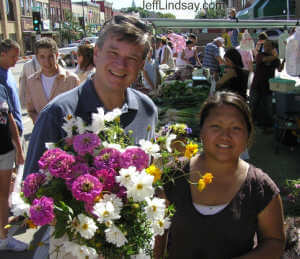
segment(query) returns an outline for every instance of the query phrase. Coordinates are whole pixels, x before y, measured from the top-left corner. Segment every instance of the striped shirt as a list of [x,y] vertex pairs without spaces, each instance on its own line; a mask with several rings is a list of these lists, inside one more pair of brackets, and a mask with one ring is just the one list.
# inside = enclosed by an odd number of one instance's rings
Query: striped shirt
[[219,61],[218,63],[217,57],[220,56],[220,49],[213,41],[212,43],[208,43],[205,48],[205,51],[203,61],[203,66],[210,69],[210,72],[217,72],[220,70],[219,65]]

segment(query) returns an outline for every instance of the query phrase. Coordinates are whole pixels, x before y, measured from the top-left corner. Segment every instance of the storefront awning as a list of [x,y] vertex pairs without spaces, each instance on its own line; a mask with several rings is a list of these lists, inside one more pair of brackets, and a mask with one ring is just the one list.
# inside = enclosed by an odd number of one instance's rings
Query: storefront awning
[[295,27],[297,23],[297,20],[240,20],[236,21],[227,19],[178,19],[156,18],[144,18],[143,20],[148,22],[152,24],[155,29],[160,28],[167,28],[171,29],[178,28],[192,28],[190,29],[197,28],[278,28],[291,27]]

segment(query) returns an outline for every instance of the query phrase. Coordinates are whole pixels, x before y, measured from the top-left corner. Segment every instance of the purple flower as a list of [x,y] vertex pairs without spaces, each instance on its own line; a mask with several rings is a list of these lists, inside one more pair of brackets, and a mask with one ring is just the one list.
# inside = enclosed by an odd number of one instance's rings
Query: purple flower
[[36,192],[39,188],[45,181],[46,180],[46,176],[44,174],[38,173],[32,173],[27,176],[23,183],[22,192],[23,192],[25,197],[28,198],[34,196]]
[[56,148],[52,149],[45,151],[41,158],[39,159],[38,164],[40,169],[48,169],[48,168],[50,164],[53,160],[54,159],[59,155],[63,153],[65,153],[65,151],[64,151],[59,148]]
[[186,134],[189,134],[187,135],[192,134],[192,129],[187,127],[185,130],[186,130]]
[[49,171],[54,177],[66,179],[72,177],[72,166],[75,162],[75,158],[71,155],[65,152],[64,152],[53,158],[49,165],[48,169]]
[[138,171],[140,171],[144,169],[148,166],[149,161],[149,157],[142,149],[138,148],[130,148],[121,154],[121,168],[127,168],[131,166],[135,166]]
[[72,187],[72,193],[74,197],[78,200],[84,201],[88,203],[92,203],[96,197],[97,196],[102,192],[103,186],[103,185],[96,177],[89,174],[85,174],[80,176],[73,182]]
[[42,226],[48,224],[50,224],[53,220],[55,216],[54,211],[54,203],[52,198],[49,198],[45,196],[42,196],[42,197],[38,199],[34,199],[34,200],[30,208],[30,218],[36,226],[37,225]]
[[295,184],[295,188],[298,189],[300,189],[300,184]]
[[77,163],[73,164],[71,168],[72,172],[72,178],[76,178],[81,175],[88,173],[89,173],[89,166],[85,163],[79,162],[75,162]]
[[103,149],[102,149],[98,156],[95,157],[94,162],[96,168],[99,169],[115,169],[120,168],[120,163],[121,153],[117,149],[111,148],[105,148]]
[[115,184],[116,184],[115,179],[116,173],[114,169],[102,169],[100,170],[96,170],[93,174],[104,186],[104,190],[112,192]]
[[81,134],[74,137],[73,144],[74,149],[78,154],[83,156],[86,154],[93,154],[94,149],[98,147],[101,143],[100,139],[96,134],[90,133],[84,133],[86,134]]

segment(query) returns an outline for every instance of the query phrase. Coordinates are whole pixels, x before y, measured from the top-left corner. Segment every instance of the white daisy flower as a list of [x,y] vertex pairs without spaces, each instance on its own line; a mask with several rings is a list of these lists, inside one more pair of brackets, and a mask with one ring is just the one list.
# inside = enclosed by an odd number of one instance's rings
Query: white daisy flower
[[75,227],[76,231],[78,231],[83,238],[87,239],[91,239],[94,235],[96,231],[98,228],[95,222],[92,218],[87,216],[83,214],[79,214],[78,217],[79,222],[78,226]]
[[30,204],[29,206],[29,204],[24,202],[24,201],[21,197],[19,192],[12,192],[11,197],[12,207],[11,209],[14,216],[18,216],[29,215]]
[[115,245],[118,247],[124,246],[123,245],[127,242],[128,242],[125,236],[120,230],[117,226],[113,225],[111,227],[105,230],[106,241]]
[[167,218],[161,218],[154,220],[153,224],[152,224],[154,235],[154,236],[159,235],[160,235],[160,236],[164,234],[164,230],[169,228],[171,224],[170,220],[167,216]]
[[107,221],[119,219],[121,217],[119,213],[120,213],[120,211],[119,207],[115,207],[112,201],[105,201],[101,200],[101,201],[96,203],[93,208],[94,208],[93,213],[98,217],[97,220],[100,223],[106,222]]
[[102,197],[104,198],[100,201],[107,202],[111,202],[113,204],[115,211],[115,212],[119,214],[120,213],[123,206],[123,203],[121,199],[115,194],[106,194]]
[[148,217],[152,219],[163,218],[165,214],[165,201],[164,199],[156,198],[156,197],[152,199],[148,198],[146,198],[147,205],[145,208],[146,214],[147,212]]
[[86,128],[85,123],[82,118],[78,117],[76,119],[75,125],[77,129],[77,132],[80,134],[84,134],[86,132]]
[[45,145],[45,146],[48,150],[56,148],[55,143],[50,142],[46,142]]
[[148,154],[154,157],[155,158],[157,158],[161,156],[159,152],[160,150],[160,146],[158,144],[154,144],[150,141],[142,139],[142,140],[139,141],[140,146],[142,150],[143,150]]
[[105,114],[104,116],[104,120],[109,122],[113,121],[122,114],[121,109],[117,108],[113,110],[112,111]]
[[75,258],[82,259],[87,259],[85,258],[93,259],[97,259],[98,257],[99,256],[94,248],[85,246],[86,245],[80,245],[76,243],[68,241],[67,241],[63,243],[63,246],[66,252],[72,254]]
[[130,166],[130,167],[126,169],[122,168],[119,172],[119,176],[116,176],[116,182],[120,183],[120,185],[125,187],[127,188],[131,186],[132,186],[133,183],[132,178],[139,174],[139,173],[134,166]]
[[105,129],[104,118],[104,109],[102,107],[97,109],[97,113],[92,113],[92,123],[86,128],[90,131],[96,134],[97,134]]
[[170,152],[171,154],[172,150],[171,145],[172,141],[176,139],[177,136],[175,134],[171,134],[167,137],[166,142],[166,147],[169,153]]
[[68,115],[64,117],[65,121],[62,126],[62,129],[67,133],[67,137],[72,137],[73,135],[73,130],[75,126],[76,128],[76,117],[73,117],[72,115]]
[[138,174],[134,175],[132,178],[132,184],[126,187],[128,191],[127,190],[127,195],[128,197],[132,197],[135,202],[143,201],[147,197],[152,197],[154,193],[154,189],[152,185],[153,184],[154,176],[150,175],[143,170]]

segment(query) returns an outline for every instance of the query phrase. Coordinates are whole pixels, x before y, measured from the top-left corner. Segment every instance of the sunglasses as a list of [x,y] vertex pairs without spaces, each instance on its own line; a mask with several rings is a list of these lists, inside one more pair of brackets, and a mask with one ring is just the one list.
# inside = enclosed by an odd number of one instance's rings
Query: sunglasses
[[117,16],[113,16],[113,18],[105,22],[103,27],[108,24],[120,24],[129,23],[133,25],[144,32],[148,32],[148,28],[146,24],[143,22],[133,17],[128,17],[121,15],[115,15]]

